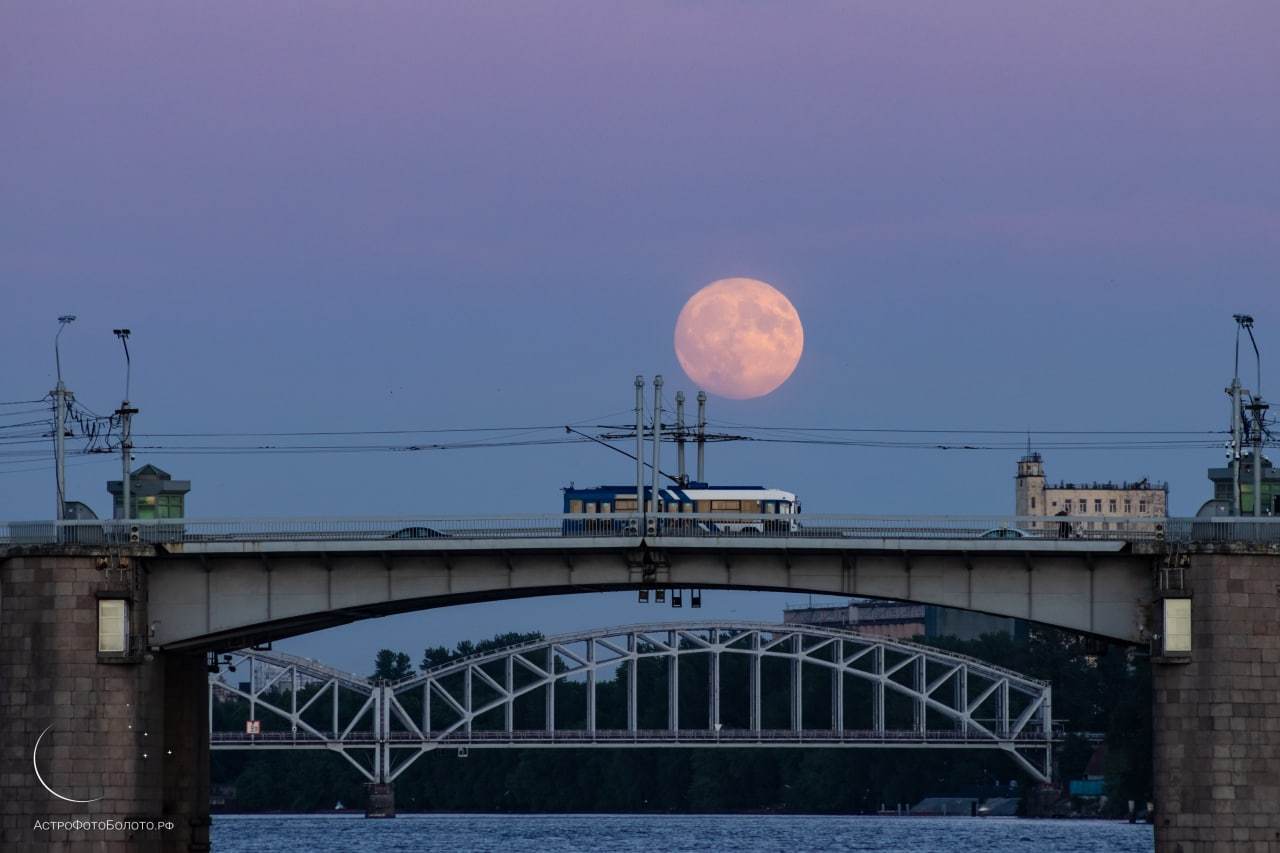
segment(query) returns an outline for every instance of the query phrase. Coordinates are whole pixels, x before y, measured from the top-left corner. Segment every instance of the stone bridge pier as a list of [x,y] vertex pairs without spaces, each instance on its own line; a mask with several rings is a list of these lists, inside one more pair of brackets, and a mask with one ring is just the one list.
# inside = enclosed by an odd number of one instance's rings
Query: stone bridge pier
[[[1155,836],[1159,853],[1244,853],[1248,851],[1280,853],[1280,547],[1252,545],[1204,545],[1171,556],[1157,584],[1157,596],[1190,599],[1190,652],[1158,655],[1153,658]],[[1186,625],[1164,624],[1161,629],[1170,636]]]
[[[0,556],[0,850],[197,851],[209,849],[206,671],[203,655],[151,653],[147,647],[146,583],[141,568],[142,551],[35,547]],[[124,651],[99,651],[99,608],[102,601],[114,602],[103,613],[127,612],[127,624],[107,633],[126,637]]]

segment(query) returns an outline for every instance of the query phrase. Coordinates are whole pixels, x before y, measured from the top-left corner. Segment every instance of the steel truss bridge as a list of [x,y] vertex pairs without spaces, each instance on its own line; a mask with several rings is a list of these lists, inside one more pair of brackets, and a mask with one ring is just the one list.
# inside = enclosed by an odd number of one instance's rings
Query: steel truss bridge
[[[390,784],[423,754],[439,749],[559,747],[899,747],[1003,750],[1038,781],[1049,781],[1054,734],[1050,685],[987,663],[926,646],[846,631],[798,625],[716,621],[654,624],[600,629],[556,636],[455,660],[397,681],[371,680],[280,652],[247,650],[227,656],[234,669],[209,676],[210,736],[212,749],[324,749],[340,753],[371,783]],[[222,720],[234,718],[239,731],[214,730],[215,702]]]

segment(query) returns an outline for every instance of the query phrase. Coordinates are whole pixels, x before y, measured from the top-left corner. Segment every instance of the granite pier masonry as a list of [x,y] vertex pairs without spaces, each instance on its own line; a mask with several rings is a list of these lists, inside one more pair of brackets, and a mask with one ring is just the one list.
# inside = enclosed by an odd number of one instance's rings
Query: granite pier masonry
[[1257,545],[1192,546],[1179,562],[1186,564],[1157,595],[1190,596],[1192,653],[1182,658],[1155,656],[1153,662],[1155,828],[1157,850],[1172,853],[1280,851],[1280,549]]
[[[142,640],[147,622],[146,575],[140,559],[153,549],[25,548],[0,557],[0,850],[9,851],[91,850],[128,851],[208,850],[208,746],[205,660],[200,654],[149,653]],[[122,653],[99,653],[99,601],[129,601],[131,647]]]
[[[823,535],[802,540],[777,536],[614,538],[564,536],[558,519],[551,534],[501,538],[442,534],[440,525],[410,527],[413,535],[252,540],[251,536],[202,545],[185,520],[185,531],[168,521],[141,532],[141,543],[121,545],[0,545],[0,848],[7,850],[208,850],[208,732],[206,655],[369,617],[467,602],[599,590],[681,587],[793,590],[937,604],[1049,624],[1153,649],[1156,839],[1160,853],[1280,849],[1280,623],[1277,618],[1280,553],[1269,530],[1249,544],[1222,538],[1226,526],[1214,520],[1214,545],[1183,535],[1125,541],[1113,531],[1104,538],[1014,539],[952,534],[866,537]],[[1182,520],[1170,520],[1165,535],[1181,529]],[[150,533],[175,540],[145,544]]]

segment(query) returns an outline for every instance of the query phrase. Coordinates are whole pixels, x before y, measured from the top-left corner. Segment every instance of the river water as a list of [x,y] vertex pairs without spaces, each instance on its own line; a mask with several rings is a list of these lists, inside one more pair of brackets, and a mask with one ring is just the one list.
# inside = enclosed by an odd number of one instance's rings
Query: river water
[[854,816],[711,815],[403,815],[391,820],[365,820],[361,815],[215,815],[212,834],[215,853],[272,853],[299,850],[437,851],[491,853],[595,853],[601,851],[720,853],[724,851],[760,851],[764,853],[806,853],[810,851],[879,851],[909,853],[1150,853],[1154,846],[1151,826],[1124,822],[1031,820],[1011,818],[913,818]]

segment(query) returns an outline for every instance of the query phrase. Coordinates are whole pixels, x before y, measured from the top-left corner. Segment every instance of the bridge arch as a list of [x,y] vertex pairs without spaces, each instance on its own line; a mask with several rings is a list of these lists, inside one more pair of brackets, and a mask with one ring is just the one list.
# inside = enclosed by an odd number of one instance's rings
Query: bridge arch
[[[326,748],[340,753],[372,782],[390,783],[422,755],[441,748],[560,747],[914,747],[1001,749],[1039,781],[1049,781],[1054,734],[1050,685],[982,661],[917,644],[838,630],[788,624],[716,621],[696,621],[607,628],[558,635],[449,662],[398,681],[382,683],[341,672],[303,658],[269,651],[237,651],[231,659],[249,670],[249,682],[236,686],[217,674],[210,677],[210,700],[247,703],[251,717],[262,709],[272,721],[257,733],[214,731],[211,714],[211,744],[214,749]],[[783,725],[766,725],[766,666],[785,666],[788,718]],[[682,718],[681,691],[689,689],[680,672],[699,658],[698,677],[705,677],[705,711],[695,723]],[[560,726],[556,703],[571,682],[585,686],[575,694],[586,703],[580,725]],[[830,695],[819,727],[808,725],[804,704],[815,676]],[[601,725],[597,702],[606,681],[626,707],[615,723]],[[735,657],[746,665],[747,695],[726,694],[725,662]],[[662,727],[642,724],[641,705],[652,691],[667,708]],[[541,726],[519,726],[518,705],[529,700],[542,707]],[[851,725],[849,698],[856,693],[866,702],[861,725]],[[724,705],[736,702],[733,714]]]
[[[146,559],[152,644],[166,650],[234,649],[373,617],[455,604],[546,595],[655,588],[770,590],[865,597],[936,605],[1017,618],[1125,642],[1148,641],[1155,557],[1122,539],[985,539],[965,529],[964,539],[952,528],[906,528],[899,520],[877,521],[881,527],[827,525],[776,535],[665,536],[649,539],[565,535],[561,516],[511,529],[457,529],[445,537],[441,519],[403,529],[436,533],[415,538],[389,538],[381,532],[405,521],[383,522],[378,534],[308,529],[225,541],[193,538],[160,546]],[[970,522],[974,530],[997,521]]]

